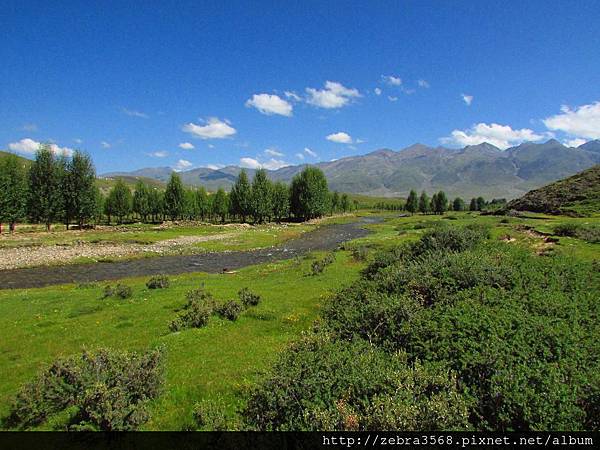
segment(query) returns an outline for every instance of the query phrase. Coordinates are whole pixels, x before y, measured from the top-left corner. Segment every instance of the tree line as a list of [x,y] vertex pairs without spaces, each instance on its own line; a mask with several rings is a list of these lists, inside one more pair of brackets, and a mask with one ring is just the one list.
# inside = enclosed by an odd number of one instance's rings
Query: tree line
[[441,190],[430,197],[423,190],[419,197],[415,190],[411,190],[405,201],[404,205],[400,206],[398,204],[390,202],[380,202],[375,205],[376,209],[389,210],[404,210],[412,214],[416,213],[429,214],[443,214],[448,211],[480,211],[498,209],[506,205],[507,201],[503,198],[499,199],[494,199],[488,202],[482,197],[472,198],[468,206],[461,197],[457,197],[450,201],[445,192]]
[[63,222],[68,230],[70,224],[75,223],[80,229],[89,224],[108,223],[115,221],[120,224],[133,218],[147,223],[165,220],[207,220],[223,223],[227,220],[258,223],[293,219],[303,221],[338,212],[346,212],[356,207],[347,195],[329,191],[326,179],[322,171],[315,167],[308,167],[294,177],[290,185],[280,182],[272,182],[264,169],[257,170],[251,182],[242,168],[230,193],[221,188],[210,194],[204,187],[190,188],[184,186],[178,174],[173,172],[164,190],[154,188],[138,179],[133,191],[122,179],[118,179],[107,195],[103,195],[96,184],[96,172],[90,156],[80,151],[75,151],[71,157],[54,154],[48,145],[41,145],[29,168],[14,154],[0,160],[0,233],[2,223],[8,223],[12,232],[17,222],[43,223],[49,231],[52,223]]

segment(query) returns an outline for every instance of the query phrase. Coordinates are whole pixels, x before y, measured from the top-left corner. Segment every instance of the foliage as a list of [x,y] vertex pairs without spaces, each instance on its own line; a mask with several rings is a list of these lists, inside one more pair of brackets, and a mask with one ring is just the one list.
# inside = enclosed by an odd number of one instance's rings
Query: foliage
[[457,197],[453,200],[452,207],[453,211],[464,211],[465,209],[465,203],[463,199],[459,197]]
[[82,228],[85,222],[95,217],[97,209],[97,196],[95,183],[96,175],[92,160],[89,155],[77,150],[66,164],[65,171],[63,175],[62,189],[64,214],[64,219],[67,226],[72,218],[76,219],[80,229]]
[[279,222],[284,219],[289,217],[290,211],[290,189],[284,182],[278,181],[273,184],[273,215],[275,219]]
[[25,168],[17,156],[11,154],[0,160],[0,232],[1,230],[1,222],[5,221],[11,224],[11,231],[16,222],[24,218],[26,214],[27,186],[27,178]]
[[162,352],[159,348],[144,354],[123,352],[106,349],[100,349],[93,351],[85,350],[82,355],[65,358],[58,358],[32,381],[23,386],[14,401],[6,422],[9,427],[26,428],[40,424],[55,415],[68,409],[73,410],[69,418],[69,428],[77,430],[98,430],[109,431],[134,430],[149,418],[147,403],[158,395],[162,380]]
[[369,255],[369,250],[367,246],[362,245],[360,246],[354,247],[352,250],[352,254],[353,258],[357,261],[365,261],[367,260]]
[[326,178],[322,171],[316,167],[309,166],[293,178],[291,186],[291,210],[295,217],[305,220],[308,220],[325,215],[329,208],[329,193]]
[[273,187],[271,182],[268,178],[265,169],[258,169],[254,176],[251,189],[251,209],[253,218],[256,223],[262,223],[272,215],[273,211]]
[[152,289],[161,289],[168,288],[170,284],[169,278],[165,275],[158,275],[149,279],[146,283],[147,288]]
[[313,276],[321,274],[328,265],[332,264],[335,260],[335,253],[329,253],[323,258],[319,260],[311,262],[311,270],[309,274]]
[[419,200],[418,207],[418,211],[424,214],[430,213],[431,209],[431,202],[428,196],[424,190],[420,195]]
[[221,188],[219,188],[214,196],[212,200],[212,214],[217,217],[221,219],[221,222],[225,222],[229,208],[229,198],[226,192]]
[[232,215],[241,217],[242,222],[246,222],[246,217],[252,213],[252,189],[247,176],[246,170],[242,169],[239,174],[234,185],[231,190],[230,195],[230,211]]
[[408,197],[407,198],[405,207],[406,211],[411,212],[409,213],[413,214],[418,211],[418,204],[417,193],[413,190],[411,190]]
[[250,307],[257,306],[260,302],[260,295],[253,293],[249,288],[245,287],[238,291],[238,297],[241,303],[246,309]]
[[132,297],[133,291],[131,287],[123,284],[119,283],[114,287],[107,285],[105,286],[103,292],[103,298],[116,297],[123,299],[126,299]]
[[131,213],[133,200],[130,188],[120,179],[118,179],[114,187],[111,189],[105,202],[105,213],[108,217],[110,222],[110,216],[116,216],[118,219],[118,223],[123,223],[123,219]]
[[254,391],[244,411],[245,419],[258,430],[410,430],[467,429],[467,403],[459,393],[453,373],[431,364],[417,362],[410,364],[403,353],[389,354],[362,342],[335,341],[322,334],[307,336],[284,352],[265,381]]
[[242,305],[234,300],[230,300],[225,302],[217,307],[215,311],[220,317],[228,320],[233,321],[237,320],[243,309]]
[[49,230],[52,223],[61,214],[62,202],[62,198],[60,188],[60,175],[58,163],[49,145],[43,144],[36,153],[36,157],[29,170],[28,191],[28,202],[27,207],[30,218],[33,222],[42,222],[46,224],[46,228]]
[[586,225],[571,223],[563,223],[554,227],[554,234],[561,236],[574,237],[592,243],[600,243],[600,227],[591,225]]
[[[133,195],[133,199],[132,206],[133,212],[137,213],[142,219],[145,222],[148,216],[152,211],[150,199],[150,191],[147,185],[142,180],[138,180],[135,186],[135,190]],[[157,201],[154,198],[153,201]]]
[[180,177],[176,172],[172,172],[164,194],[164,211],[173,221],[179,218],[183,215],[184,211],[185,202],[183,185]]
[[193,414],[194,422],[199,430],[208,431],[230,431],[234,430],[238,427],[225,412],[226,407],[222,399],[214,400],[202,400],[194,405]]

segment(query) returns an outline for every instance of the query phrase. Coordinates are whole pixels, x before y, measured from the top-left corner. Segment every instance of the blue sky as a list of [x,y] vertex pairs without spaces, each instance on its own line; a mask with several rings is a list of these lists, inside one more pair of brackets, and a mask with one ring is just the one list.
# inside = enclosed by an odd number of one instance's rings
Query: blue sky
[[275,168],[282,165],[330,160],[383,148],[399,149],[417,142],[431,145],[459,146],[486,141],[504,148],[528,140],[540,142],[552,137],[573,146],[600,137],[600,38],[597,27],[600,5],[598,1],[484,1],[361,1],[159,2],[77,1],[45,2],[2,0],[0,54],[0,147],[29,155],[38,142],[53,142],[56,149],[83,149],[92,155],[99,172],[157,166],[184,168],[237,164]]

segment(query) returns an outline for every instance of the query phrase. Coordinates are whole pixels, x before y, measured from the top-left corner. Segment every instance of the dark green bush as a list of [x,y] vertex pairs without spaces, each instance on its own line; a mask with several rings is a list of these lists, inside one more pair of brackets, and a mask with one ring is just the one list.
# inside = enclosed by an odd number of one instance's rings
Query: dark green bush
[[169,329],[174,332],[187,328],[200,328],[207,325],[214,310],[214,301],[193,299],[188,301],[180,315],[173,320],[170,324]]
[[133,292],[131,287],[120,283],[119,283],[114,287],[110,285],[106,285],[103,290],[103,298],[118,297],[122,299],[126,299],[132,297]]
[[194,405],[193,413],[194,421],[198,430],[207,431],[230,431],[238,429],[239,425],[226,413],[226,408],[225,403],[220,399],[215,400],[202,400]]
[[369,253],[369,249],[365,246],[359,246],[352,249],[352,257],[357,261],[366,261],[368,258]]
[[38,375],[36,379],[25,385],[17,395],[11,407],[10,413],[5,422],[7,426],[21,429],[41,424],[51,417],[68,409],[70,409],[68,428],[79,430],[85,429],[111,431],[135,429],[148,419],[147,402],[157,396],[162,382],[162,353],[160,349],[141,354],[104,349],[93,351],[84,351],[82,355],[58,359]]
[[573,237],[592,243],[600,243],[600,227],[589,225],[585,225],[573,223],[563,223],[565,224],[560,224],[554,227],[554,234],[561,236]]
[[228,320],[233,321],[237,320],[243,309],[242,305],[234,300],[231,300],[224,303],[217,307],[215,311],[220,317]]
[[331,341],[326,335],[314,335],[306,338],[290,347],[281,357],[266,380],[254,391],[243,413],[250,426],[260,430],[398,430],[468,429],[468,410],[466,401],[458,391],[454,375],[441,367],[420,363],[408,364],[403,354],[389,354],[360,341]]
[[260,302],[260,296],[256,294],[251,291],[247,287],[243,287],[238,293],[238,297],[241,303],[246,309],[253,306],[257,306]]
[[154,276],[148,280],[146,284],[147,288],[152,289],[162,289],[167,288],[170,286],[170,282],[169,278],[165,275],[156,275],[158,276]]
[[325,267],[331,264],[335,261],[335,253],[329,253],[323,258],[321,260],[313,261],[311,265],[311,269],[308,275],[315,276],[320,274],[324,271]]

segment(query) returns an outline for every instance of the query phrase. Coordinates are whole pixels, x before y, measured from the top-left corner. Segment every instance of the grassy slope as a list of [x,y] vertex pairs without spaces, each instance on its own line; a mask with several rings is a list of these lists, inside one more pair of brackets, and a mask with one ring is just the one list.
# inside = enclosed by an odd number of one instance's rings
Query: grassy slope
[[523,211],[530,211],[554,214],[567,214],[581,216],[588,216],[600,213],[600,164],[570,177],[550,184],[541,188],[530,191],[524,196],[509,203],[508,208]]
[[[142,350],[162,343],[168,348],[165,392],[154,402],[151,421],[145,427],[149,429],[179,429],[190,424],[193,405],[197,400],[222,398],[231,414],[244,402],[246,389],[253,384],[285,345],[309,327],[318,314],[320,304],[330,291],[356,278],[362,265],[354,261],[346,250],[338,254],[336,262],[318,277],[306,277],[311,259],[294,260],[246,268],[233,275],[186,274],[172,278],[172,287],[165,290],[149,291],[144,286],[145,279],[126,280],[134,289],[134,297],[129,300],[100,300],[102,286],[76,287],[71,285],[28,290],[0,291],[0,372],[4,374],[0,387],[0,415],[6,413],[11,398],[22,383],[28,380],[44,365],[60,354],[66,355],[78,352],[82,346],[104,346]],[[445,217],[416,215],[406,218],[388,218],[384,223],[371,226],[376,233],[347,245],[349,249],[356,245],[383,246],[396,245],[399,241],[416,239],[432,222],[441,221],[457,224],[479,222],[493,225],[493,239],[509,235],[516,239],[512,244],[535,248],[539,240],[522,231],[523,224],[545,232],[561,221],[588,221],[600,225],[600,219],[576,219],[538,215],[525,219],[507,219],[463,213]],[[168,332],[167,325],[176,314],[175,310],[183,305],[185,292],[203,283],[219,299],[233,298],[239,288],[247,286],[263,296],[263,301],[257,308],[246,311],[236,323],[215,319],[204,329],[185,331],[173,334]],[[588,244],[573,238],[560,238],[556,251],[587,259],[600,259],[600,244]]]

